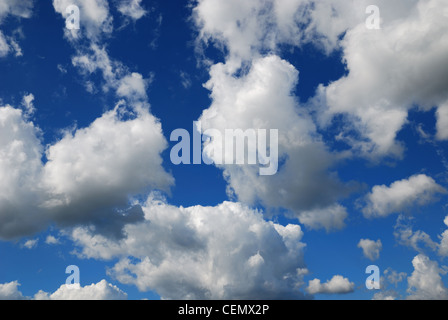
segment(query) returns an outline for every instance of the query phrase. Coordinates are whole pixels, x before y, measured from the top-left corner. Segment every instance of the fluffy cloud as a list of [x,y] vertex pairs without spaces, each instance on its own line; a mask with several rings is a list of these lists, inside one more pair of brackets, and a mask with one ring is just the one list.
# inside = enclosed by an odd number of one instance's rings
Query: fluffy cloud
[[22,294],[19,289],[20,284],[16,281],[12,282],[3,284],[0,284],[0,300],[24,300],[25,298]]
[[127,294],[119,289],[118,287],[113,285],[109,283],[105,280],[103,280],[98,283],[83,287],[71,288],[66,285],[62,285],[58,290],[53,293],[48,293],[40,291],[34,296],[34,300],[127,300]]
[[361,239],[359,243],[358,244],[358,248],[362,248],[364,256],[372,261],[379,259],[381,250],[382,250],[382,244],[381,240],[377,240],[376,242],[372,240],[366,239]]
[[[441,241],[439,247],[439,252],[438,250],[439,255],[443,257],[447,257],[448,255],[448,230],[447,230],[443,232],[440,238]],[[447,227],[448,225],[448,216],[447,216],[444,221],[444,223]]]
[[2,182],[0,185],[0,238],[11,238],[20,235],[33,233],[43,227],[43,221],[45,217],[42,211],[39,207],[41,196],[39,185],[42,172],[42,161],[43,147],[39,138],[40,134],[40,130],[31,122],[26,121],[21,110],[12,108],[11,106],[0,107],[0,179]]
[[[232,66],[227,64],[217,64],[210,69],[211,78],[206,86],[211,92],[213,103],[202,115],[200,119],[203,130],[214,129],[224,133],[226,129],[278,129],[279,134],[278,145],[278,153],[281,164],[277,173],[272,176],[260,176],[258,166],[244,165],[220,165],[229,184],[229,190],[237,196],[240,201],[251,204],[259,202],[270,208],[287,208],[312,228],[323,227],[330,229],[341,227],[346,216],[345,209],[335,203],[338,199],[348,193],[349,188],[343,184],[330,169],[337,157],[329,152],[319,138],[314,125],[306,111],[298,106],[296,98],[291,94],[298,81],[298,72],[292,65],[276,56],[268,56],[263,58],[255,59],[248,70],[238,78],[234,76]],[[217,141],[212,141],[208,146],[213,146]],[[216,156],[215,163],[219,163],[220,159]],[[217,150],[220,146],[214,146]]]
[[133,284],[143,291],[153,290],[166,299],[188,299],[303,298],[304,294],[300,291],[303,275],[307,273],[303,260],[303,249],[304,245],[301,241],[303,234],[300,227],[296,225],[282,226],[264,220],[262,214],[237,203],[226,202],[216,207],[202,207],[178,208],[150,199],[144,209],[146,221],[125,227],[126,238],[115,241],[93,234],[87,228],[78,228],[73,231],[71,236],[80,249],[79,255],[83,257],[108,260],[119,258],[119,262],[109,270],[110,275],[125,284]]
[[16,281],[4,284],[0,284],[0,300],[127,300],[127,294],[119,289],[119,288],[109,283],[105,279],[95,284],[83,287],[79,286],[75,287],[69,287],[66,285],[62,285],[58,290],[53,293],[48,293],[41,290],[32,297],[25,297],[19,289],[20,284]]
[[445,286],[440,275],[445,272],[441,270],[437,262],[431,260],[425,255],[420,254],[414,258],[412,262],[414,269],[413,273],[408,279],[408,292],[409,294],[408,299],[413,300],[444,300],[448,299],[448,290]]
[[94,223],[100,232],[106,232],[113,236],[121,236],[121,225],[143,219],[143,212],[139,206],[130,204],[130,197],[156,189],[168,191],[174,180],[162,167],[161,153],[167,146],[160,124],[147,110],[136,112],[127,109],[123,104],[119,104],[92,123],[89,127],[66,133],[62,139],[46,148],[46,163],[41,163],[44,150],[39,138],[41,132],[33,123],[25,120],[22,111],[8,106],[0,108],[0,177],[3,182],[0,188],[0,238],[8,239],[31,234],[43,228],[52,220],[62,226],[68,226],[80,223]]
[[[346,132],[342,132],[339,138],[345,141],[362,154],[374,157],[389,155],[402,156],[403,147],[396,139],[398,133],[407,121],[408,111],[417,105],[424,111],[439,105],[438,117],[439,139],[445,138],[445,106],[448,96],[446,76],[448,72],[447,66],[448,38],[446,31],[446,16],[444,12],[446,5],[445,0],[411,1],[378,2],[381,13],[387,16],[383,21],[381,30],[370,30],[362,23],[350,28],[341,42],[344,61],[347,65],[348,75],[331,84],[323,90],[328,111],[320,113],[330,119],[335,114],[345,114],[347,122],[351,124]],[[360,134],[358,138],[348,132],[354,129]]]
[[354,291],[355,284],[347,279],[339,275],[336,275],[330,280],[325,283],[321,283],[319,279],[310,280],[307,288],[307,292],[311,294],[345,294],[350,293]]
[[394,182],[390,187],[385,186],[385,185],[373,187],[372,192],[367,195],[366,200],[367,203],[363,210],[364,215],[369,218],[384,217],[394,213],[398,213],[409,208],[414,205],[424,205],[432,201],[434,196],[437,194],[446,194],[447,192],[444,188],[436,183],[432,178],[423,174],[419,174],[403,180]]

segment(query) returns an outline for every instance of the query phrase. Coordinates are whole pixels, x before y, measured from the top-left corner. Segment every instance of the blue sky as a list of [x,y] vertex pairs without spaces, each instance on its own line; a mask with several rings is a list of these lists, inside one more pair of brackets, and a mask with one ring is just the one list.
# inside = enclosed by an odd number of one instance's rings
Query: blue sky
[[[122,299],[259,299],[448,299],[446,259],[448,255],[448,161],[447,4],[442,0],[398,0],[394,3],[376,1],[381,30],[367,27],[366,1],[250,0],[243,2],[210,0],[188,1],[94,0],[0,1],[0,298],[13,299]],[[246,165],[173,165],[169,153],[177,143],[169,140],[172,131],[181,128],[193,134],[194,121],[201,121],[205,129],[278,129],[280,166],[275,176],[259,176],[257,167]],[[380,290],[366,290],[366,266],[377,265],[381,272]],[[81,273],[81,289],[69,290],[65,286],[68,265],[77,265]],[[76,5],[80,10],[80,30],[66,29],[67,6]]]

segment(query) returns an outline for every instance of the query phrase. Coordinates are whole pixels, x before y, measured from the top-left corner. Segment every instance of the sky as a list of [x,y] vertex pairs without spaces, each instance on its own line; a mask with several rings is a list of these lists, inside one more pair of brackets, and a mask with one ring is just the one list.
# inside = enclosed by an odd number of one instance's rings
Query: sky
[[[193,299],[270,299],[363,300],[448,299],[448,0],[244,0],[162,0],[0,0],[0,299],[64,300],[69,299]],[[227,130],[278,132],[278,140],[271,136],[267,149],[278,168],[273,175],[259,174],[266,163],[236,163],[235,154],[226,149],[232,161],[219,162],[218,152],[206,153],[212,164],[193,164],[194,136],[213,131],[223,133]],[[181,154],[191,160],[176,165],[172,154],[181,141],[172,135],[180,130],[190,133]],[[204,140],[203,150],[219,150],[219,139]],[[77,266],[80,281],[72,283],[68,266]],[[365,284],[368,278],[379,286],[370,290]],[[380,274],[372,274],[365,269],[373,265]]]

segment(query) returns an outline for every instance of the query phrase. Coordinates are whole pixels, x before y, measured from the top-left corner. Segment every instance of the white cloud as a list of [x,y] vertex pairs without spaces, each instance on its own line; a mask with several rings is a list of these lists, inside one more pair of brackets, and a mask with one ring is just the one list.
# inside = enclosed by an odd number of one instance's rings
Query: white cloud
[[[381,10],[383,21],[381,30],[368,30],[362,22],[350,28],[341,42],[344,61],[347,65],[348,75],[332,83],[323,90],[328,111],[319,113],[331,119],[332,115],[345,114],[350,125],[347,131],[342,133],[341,137],[361,154],[371,157],[381,157],[389,155],[401,157],[403,150],[401,143],[396,141],[397,135],[406,123],[409,110],[417,105],[424,110],[446,104],[448,97],[447,77],[448,69],[448,36],[446,32],[446,17],[443,12],[446,5],[446,0],[422,0],[418,1],[381,1],[377,3]],[[444,108],[439,108],[439,138],[445,138],[444,122]],[[359,139],[350,133],[354,128],[360,135]],[[345,15],[344,11],[338,13]]]
[[33,103],[35,99],[34,95],[32,94],[28,94],[24,96],[22,100],[22,106],[24,109],[24,115],[27,116],[31,116],[35,112],[35,108]]
[[10,51],[10,48],[5,37],[1,31],[0,29],[0,58],[3,57],[7,56]]
[[143,219],[143,213],[138,205],[133,207],[130,198],[154,189],[168,191],[174,180],[163,168],[161,153],[167,146],[159,121],[147,111],[134,112],[127,110],[123,104],[119,104],[115,109],[107,112],[88,127],[69,132],[60,140],[46,148],[46,164],[41,161],[44,149],[39,139],[40,131],[34,124],[25,120],[22,111],[8,106],[0,108],[0,178],[2,182],[0,186],[0,238],[9,239],[31,234],[42,229],[52,220],[62,226],[69,226],[80,223],[95,224],[99,232],[107,232],[112,236],[121,236],[121,225]]
[[0,284],[0,300],[127,300],[127,294],[115,286],[109,283],[105,279],[95,284],[83,287],[79,286],[74,288],[63,285],[53,293],[48,293],[41,290],[34,295],[34,297],[25,297],[19,289],[20,284],[16,281],[10,282],[11,283]]
[[42,171],[42,163],[41,158],[44,149],[39,138],[40,134],[40,130],[35,127],[33,123],[24,120],[22,111],[8,106],[0,107],[0,179],[2,182],[0,185],[0,238],[13,238],[19,235],[30,234],[42,228],[45,223],[45,216],[39,208],[40,196],[39,184]]
[[366,239],[361,239],[359,243],[358,244],[358,248],[362,248],[364,256],[372,261],[379,259],[381,250],[382,250],[382,244],[381,240],[377,240],[376,242],[372,240]]
[[[235,194],[240,201],[251,204],[258,202],[269,208],[287,208],[313,228],[322,227],[329,229],[337,229],[341,227],[346,216],[344,209],[335,203],[340,197],[347,194],[349,188],[339,181],[337,175],[331,172],[331,168],[337,157],[333,154],[329,153],[316,132],[316,129],[306,110],[298,105],[297,100],[291,93],[298,81],[298,72],[292,65],[276,56],[268,56],[263,58],[255,59],[247,69],[243,69],[241,76],[235,77],[233,67],[228,64],[217,64],[210,69],[211,78],[205,87],[211,91],[212,104],[209,109],[205,110],[200,119],[203,130],[216,129],[223,133],[227,129],[267,129],[277,129],[279,133],[278,145],[279,161],[285,161],[274,176],[259,176],[259,166],[243,165],[220,165],[229,184],[229,191]],[[222,159],[215,157],[215,163]],[[213,147],[214,141],[208,145]]]
[[96,284],[92,284],[88,286],[75,288],[68,287],[67,285],[62,285],[58,290],[53,293],[48,293],[40,291],[34,295],[34,300],[127,300],[127,294],[121,290],[116,286],[109,283],[105,280],[103,280]]
[[118,11],[125,16],[132,18],[135,21],[140,19],[146,15],[147,11],[141,6],[142,0],[121,0],[118,4]]
[[414,269],[413,273],[408,279],[408,292],[409,294],[408,299],[413,300],[448,300],[448,290],[445,286],[440,275],[444,272],[439,267],[438,263],[429,259],[427,256],[420,254],[414,258],[412,262]]
[[367,195],[366,200],[367,203],[363,210],[364,215],[369,218],[384,217],[394,213],[399,213],[415,205],[424,205],[432,201],[436,194],[445,194],[448,192],[444,188],[436,183],[432,178],[422,174],[418,175],[415,175],[409,178],[394,182],[390,187],[384,185],[380,186],[376,186],[372,188],[372,192]]
[[307,292],[314,295],[317,294],[343,294],[352,293],[354,290],[355,284],[347,279],[339,275],[336,275],[330,280],[325,283],[321,283],[319,279],[310,280],[307,288]]
[[348,216],[347,209],[338,204],[322,209],[316,209],[314,210],[301,212],[298,218],[300,222],[311,229],[319,229],[324,228],[328,232],[345,228],[345,221]]
[[51,235],[48,235],[45,241],[46,244],[51,245],[55,245],[60,244],[60,239],[57,238]]
[[448,100],[447,102],[439,106],[439,107],[436,114],[437,118],[437,138],[440,140],[448,140]]
[[16,281],[12,282],[3,284],[0,284],[0,300],[24,300],[25,298],[22,294],[18,288],[19,288],[20,284]]
[[[172,178],[162,167],[161,152],[166,149],[167,144],[162,132],[160,122],[145,110],[136,115],[119,105],[114,110],[107,112],[95,121],[87,128],[77,130],[74,134],[69,133],[61,140],[48,148],[46,154],[48,161],[43,170],[43,184],[50,194],[49,199],[44,205],[52,214],[52,218],[61,224],[94,221],[105,225],[104,229],[116,235],[120,232],[121,224],[113,226],[114,216],[123,223],[135,221],[141,219],[143,214],[139,206],[129,209],[129,196],[143,193],[147,190],[159,189],[168,192],[173,182]],[[121,117],[130,115],[134,117],[124,122]]]
[[33,4],[33,0],[24,0],[20,1],[12,0],[0,0],[0,23],[2,23],[4,18],[9,15],[11,15],[23,18],[29,18],[32,14]]
[[83,257],[108,260],[119,258],[119,262],[109,270],[109,274],[124,284],[133,284],[143,291],[153,290],[166,299],[191,299],[300,298],[305,296],[300,290],[305,267],[303,261],[303,249],[304,245],[301,241],[303,234],[300,227],[296,225],[282,226],[264,220],[262,214],[237,203],[226,202],[216,207],[204,207],[178,208],[150,199],[144,208],[145,216],[144,222],[124,227],[127,238],[117,241],[111,241],[100,235],[94,235],[84,228],[78,228],[73,231],[71,236],[81,250],[78,254]]
[[108,1],[104,0],[53,0],[53,6],[56,12],[62,15],[65,20],[71,15],[65,11],[70,5],[76,5],[80,10],[80,30],[70,30],[67,28],[64,29],[66,37],[70,40],[75,41],[84,37],[95,42],[99,41],[102,37],[110,35],[113,29],[113,18],[109,11],[109,6]]
[[426,232],[420,230],[414,231],[412,227],[404,216],[400,215],[394,228],[394,235],[400,245],[408,246],[412,248],[418,252],[423,252],[423,248],[419,247],[421,243],[426,247],[432,250],[436,250],[438,246],[431,238]]
[[[7,17],[11,16],[19,18],[30,18],[32,14],[33,4],[33,0],[25,0],[21,1],[9,0],[0,0],[0,27]],[[5,57],[14,50],[17,58],[23,55],[21,48],[13,36],[5,36],[1,29],[0,31],[0,58]]]
[[27,240],[23,245],[24,248],[29,249],[33,249],[38,245],[39,239],[29,239],[31,240]]

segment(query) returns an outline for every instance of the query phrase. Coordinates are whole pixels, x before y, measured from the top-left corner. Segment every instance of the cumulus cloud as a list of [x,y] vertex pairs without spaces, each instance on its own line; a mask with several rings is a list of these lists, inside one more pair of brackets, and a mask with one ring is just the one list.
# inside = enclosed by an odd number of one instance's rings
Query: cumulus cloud
[[80,249],[78,253],[80,257],[111,260],[119,257],[119,262],[109,269],[109,274],[122,283],[135,285],[142,291],[154,290],[165,299],[252,299],[256,298],[275,299],[289,298],[293,299],[306,297],[299,289],[306,270],[303,260],[303,249],[305,245],[301,241],[304,234],[298,225],[281,226],[264,220],[262,214],[238,203],[226,202],[215,207],[202,207],[178,208],[150,198],[144,209],[146,221],[125,227],[126,238],[118,241],[112,241],[100,235],[92,234],[87,228],[76,228],[70,235]]
[[[209,109],[205,110],[200,119],[203,131],[214,129],[224,133],[226,129],[266,129],[277,129],[279,134],[278,143],[279,168],[277,174],[270,176],[259,176],[259,166],[247,165],[220,165],[229,184],[229,191],[241,201],[252,204],[259,202],[269,208],[287,208],[312,228],[323,227],[327,229],[337,229],[341,227],[346,216],[346,211],[335,202],[348,193],[350,188],[342,183],[331,169],[337,157],[328,151],[316,132],[316,128],[305,110],[298,106],[296,98],[291,93],[298,81],[298,72],[292,65],[276,56],[267,56],[253,61],[248,70],[238,77],[233,76],[232,67],[227,64],[217,64],[210,69],[211,78],[205,87],[210,90],[213,102]],[[219,149],[217,140],[208,143],[208,148]],[[212,154],[216,164],[223,160]],[[227,156],[227,150],[223,149],[223,154]]]
[[39,185],[42,172],[42,162],[41,160],[44,149],[40,140],[40,130],[31,122],[24,119],[22,111],[9,106],[0,107],[0,179],[2,182],[0,185],[0,238],[10,238],[33,233],[43,227],[45,216],[39,207],[41,196]]
[[364,256],[372,261],[379,259],[381,250],[382,250],[382,244],[381,240],[373,241],[374,240],[365,239],[361,239],[359,243],[358,244],[358,248],[362,248]]
[[16,281],[11,282],[3,284],[0,284],[0,300],[24,300],[25,298],[19,289],[20,284]]
[[[325,88],[323,94],[326,100],[327,112],[320,113],[330,119],[335,114],[345,114],[347,122],[352,124],[339,136],[361,154],[373,157],[390,155],[401,157],[403,150],[402,144],[397,141],[397,135],[406,123],[409,110],[418,106],[423,110],[428,110],[436,106],[440,107],[438,112],[439,128],[438,137],[442,139],[446,136],[443,124],[445,120],[445,105],[448,98],[447,76],[448,72],[447,66],[448,38],[446,31],[446,17],[443,13],[447,3],[443,0],[400,1],[388,2],[379,1],[377,4],[385,16],[380,30],[369,30],[362,22],[348,29],[341,43],[343,51],[343,59],[347,66],[348,74]],[[359,133],[360,138],[349,133],[354,129]]]
[[373,187],[372,192],[367,195],[366,200],[366,205],[363,209],[364,215],[369,218],[384,217],[394,213],[399,213],[415,205],[424,205],[432,201],[435,195],[440,194],[446,194],[447,190],[435,182],[434,179],[423,174],[415,175],[409,178],[394,182],[389,187],[384,185]]
[[324,283],[321,283],[321,280],[318,279],[310,280],[307,288],[307,292],[311,294],[345,294],[352,293],[354,290],[355,284],[342,276],[336,275],[330,280]]
[[84,287],[79,286],[75,287],[68,287],[67,285],[63,285],[53,293],[48,293],[41,290],[32,297],[24,296],[19,289],[20,284],[16,281],[10,282],[11,283],[0,284],[0,300],[127,300],[127,294],[121,290],[116,286],[109,283],[104,279],[96,284],[92,284]]
[[40,130],[31,122],[25,120],[22,111],[8,106],[0,108],[0,177],[3,182],[0,188],[0,238],[8,239],[31,234],[44,228],[51,220],[62,226],[69,226],[81,223],[95,224],[100,232],[105,232],[112,236],[120,236],[122,225],[143,219],[143,213],[140,206],[130,203],[130,198],[157,189],[168,192],[174,180],[162,167],[161,153],[167,146],[159,121],[146,110],[138,112],[129,111],[124,104],[119,104],[92,123],[89,127],[67,132],[63,138],[45,149],[46,163],[42,163],[44,149],[39,138]]
[[57,238],[51,235],[48,235],[46,238],[45,243],[49,245],[56,245],[60,244],[60,239]]
[[105,280],[103,280],[98,283],[83,287],[80,286],[76,288],[69,287],[66,285],[62,285],[58,290],[53,293],[49,293],[42,291],[37,292],[33,299],[36,300],[127,300],[127,294],[121,290],[116,286],[109,283]]
[[423,254],[419,254],[414,258],[412,262],[414,269],[413,273],[408,279],[408,292],[409,294],[408,299],[413,300],[448,300],[448,288],[446,288],[442,280],[441,274],[445,274],[445,272],[441,269],[436,261],[433,261]]

